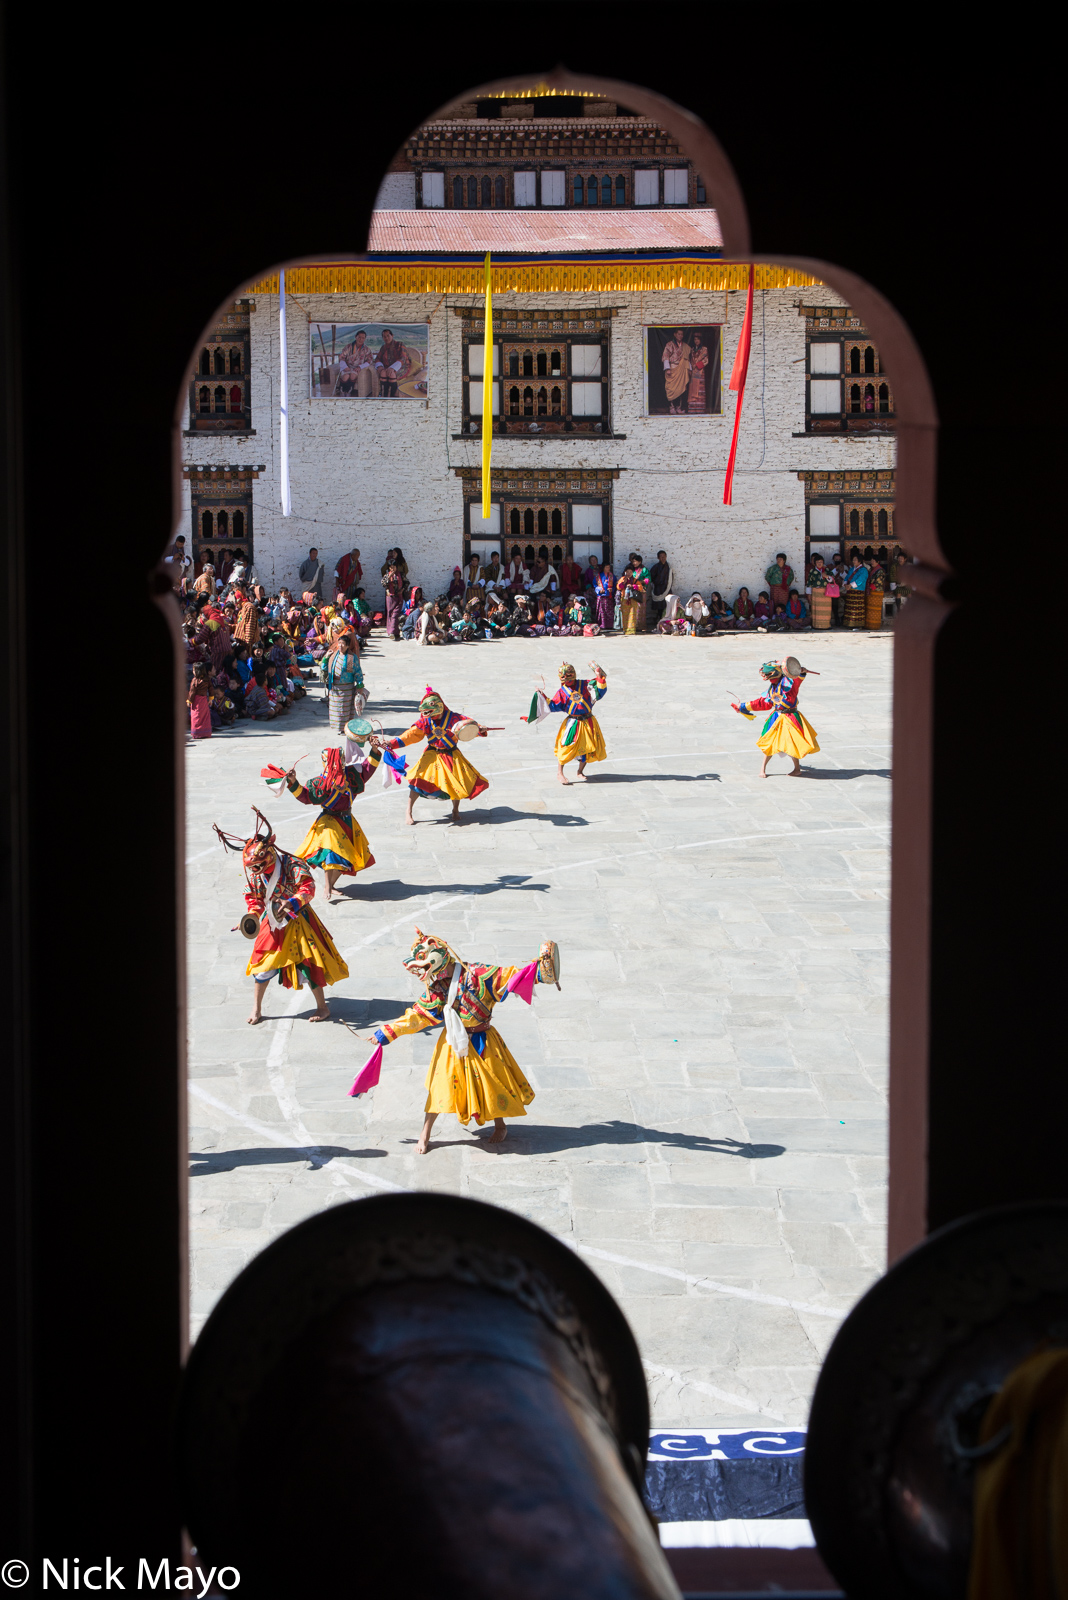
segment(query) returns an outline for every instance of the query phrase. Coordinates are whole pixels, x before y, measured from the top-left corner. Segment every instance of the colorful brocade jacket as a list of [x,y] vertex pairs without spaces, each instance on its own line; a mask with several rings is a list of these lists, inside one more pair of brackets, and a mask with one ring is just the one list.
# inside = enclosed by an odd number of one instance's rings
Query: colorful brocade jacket
[[[287,922],[302,913],[314,897],[315,887],[311,871],[304,861],[285,852],[278,851],[281,869],[271,897],[272,909],[277,920]],[[249,911],[262,918],[266,907],[266,890],[269,877],[257,869],[247,869],[248,890],[245,897]]]
[[333,817],[347,827],[351,825],[351,801],[364,791],[371,776],[381,760],[381,751],[373,750],[370,758],[363,763],[363,770],[354,765],[344,768],[344,779],[335,783],[325,774],[312,778],[306,785],[295,779],[287,783],[290,793],[302,804],[319,806],[322,814]]
[[757,711],[767,711],[771,712],[761,732],[761,738],[772,728],[780,716],[786,716],[795,728],[802,732],[802,724],[796,708],[797,699],[802,680],[784,676],[769,685],[768,696],[741,703],[738,708],[744,715]]
[[589,719],[592,715],[593,705],[607,693],[607,683],[605,679],[581,680],[572,685],[563,685],[548,703],[551,711],[560,712],[581,722]]
[[426,715],[420,716],[416,723],[397,739],[392,740],[388,748],[392,750],[426,740],[428,749],[449,759],[457,752],[458,744],[454,731],[458,725],[470,720],[467,716],[447,709],[437,717]]
[[[479,1055],[484,1053],[486,1033],[495,1005],[507,998],[507,984],[522,968],[464,964],[455,1003],[460,1019]],[[380,1045],[387,1045],[400,1036],[444,1025],[444,1013],[451,984],[451,969],[447,975],[429,983],[418,1000],[398,1019],[380,1025],[373,1036]],[[535,981],[542,981],[539,973]]]

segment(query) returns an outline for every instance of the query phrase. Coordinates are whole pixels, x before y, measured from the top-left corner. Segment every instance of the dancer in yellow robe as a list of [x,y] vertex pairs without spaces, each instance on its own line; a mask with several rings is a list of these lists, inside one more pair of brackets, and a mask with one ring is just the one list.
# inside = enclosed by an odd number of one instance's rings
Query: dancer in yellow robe
[[426,1077],[427,1098],[424,1123],[416,1152],[426,1154],[433,1124],[441,1112],[453,1112],[465,1127],[472,1118],[480,1128],[492,1117],[495,1129],[488,1143],[499,1144],[506,1138],[505,1119],[525,1116],[534,1092],[490,1019],[495,1006],[514,991],[530,1003],[534,982],[559,982],[558,948],[552,941],[543,942],[537,960],[522,968],[466,963],[444,940],[418,930],[405,967],[425,985],[419,1000],[395,1021],[382,1024],[372,1036],[381,1047],[404,1035],[443,1025]]
[[[409,777],[408,824],[414,824],[413,806],[418,796],[452,800],[452,820],[457,821],[461,800],[475,798],[488,788],[488,782],[460,752],[456,729],[472,720],[448,709],[439,695],[428,684],[419,705],[420,717],[400,738],[385,742],[384,748],[394,751],[404,746],[426,740],[428,745]],[[479,725],[479,736],[485,736],[486,730]]]
[[529,715],[521,720],[540,723],[550,713],[563,713],[565,720],[555,740],[554,752],[558,763],[559,781],[567,787],[570,781],[565,774],[565,765],[572,760],[577,760],[576,779],[586,781],[586,763],[607,760],[604,737],[592,707],[607,693],[607,680],[603,669],[595,662],[590,663],[595,675],[593,680],[578,680],[574,666],[565,662],[558,668],[561,687],[550,701],[541,688],[537,689],[531,703]]
[[343,874],[356,874],[373,865],[375,860],[361,826],[352,811],[352,799],[364,791],[368,777],[381,761],[381,752],[374,748],[367,764],[346,766],[340,748],[330,746],[322,752],[323,775],[302,785],[291,768],[286,774],[287,788],[300,803],[321,808],[297,854],[311,865],[322,868],[326,879],[329,902],[334,902],[336,880]]
[[731,706],[749,719],[756,710],[770,712],[757,743],[763,754],[762,777],[766,777],[769,761],[773,755],[780,753],[788,756],[794,764],[789,776],[802,775],[801,758],[820,751],[815,730],[797,708],[797,697],[806,672],[795,657],[790,656],[783,662],[765,662],[761,668],[761,674],[770,684],[768,696]]

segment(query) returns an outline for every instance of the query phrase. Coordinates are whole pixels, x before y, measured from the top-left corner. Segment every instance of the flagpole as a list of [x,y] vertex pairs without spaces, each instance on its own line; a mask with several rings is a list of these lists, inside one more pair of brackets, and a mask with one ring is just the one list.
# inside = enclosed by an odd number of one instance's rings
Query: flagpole
[[733,432],[724,486],[723,504],[732,505],[733,482],[742,408],[751,347],[754,289],[754,267],[750,262],[746,307],[738,348],[728,388],[737,391],[737,397]]
[[485,523],[490,518],[492,419],[493,362],[492,298],[491,287],[491,255],[487,252],[485,259],[485,321],[483,375],[482,442],[482,518]]
[[285,272],[280,269],[279,276],[280,385],[280,410],[279,414],[280,432],[280,466],[281,510],[284,517],[291,516],[291,501],[289,457],[288,404],[288,377]]

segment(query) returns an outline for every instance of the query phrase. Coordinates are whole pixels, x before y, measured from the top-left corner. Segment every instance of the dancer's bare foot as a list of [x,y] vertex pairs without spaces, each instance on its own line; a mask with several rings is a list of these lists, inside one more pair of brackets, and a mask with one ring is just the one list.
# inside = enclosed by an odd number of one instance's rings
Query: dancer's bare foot
[[412,806],[409,805],[406,815],[406,824],[412,826],[415,822]]
[[800,776],[804,775],[800,764],[796,763],[788,776]]
[[575,776],[577,781],[587,781],[587,775],[584,764],[581,764],[577,767]]
[[570,781],[565,774],[564,768],[561,764],[559,768],[558,778],[560,783],[565,786],[570,786]]
[[256,1025],[263,1021],[262,1008],[266,984],[256,983],[254,987],[254,1005],[253,1012],[247,1019],[248,1025]]
[[498,1145],[504,1142],[507,1136],[507,1130],[505,1120],[498,1118],[494,1120],[494,1131],[487,1142],[492,1145]]
[[451,822],[456,823],[459,819],[460,802],[457,800],[453,800],[452,807]]
[[263,1021],[263,1017],[259,1012],[255,1012],[247,1018],[248,1025],[256,1025]]
[[312,993],[316,1002],[317,1010],[315,1014],[308,1019],[312,1022],[321,1022],[329,1019],[331,1014],[325,998],[323,989],[312,986]]
[[431,1131],[438,1113],[427,1113],[421,1134],[416,1146],[416,1154],[425,1155],[428,1151]]

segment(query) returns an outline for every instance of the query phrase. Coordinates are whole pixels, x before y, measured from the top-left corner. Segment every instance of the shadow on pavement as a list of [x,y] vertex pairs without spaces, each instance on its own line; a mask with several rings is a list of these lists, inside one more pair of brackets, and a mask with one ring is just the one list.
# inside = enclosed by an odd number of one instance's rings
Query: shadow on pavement
[[588,780],[599,785],[606,783],[662,782],[667,781],[692,782],[701,781],[722,781],[718,773],[706,773],[694,775],[668,774],[649,772],[628,774],[591,771],[588,776]]
[[[354,893],[345,897],[361,903],[383,902],[399,902],[413,897],[464,893],[473,896],[487,895],[502,889],[521,889],[544,892],[550,887],[547,883],[535,882],[522,875],[501,875],[494,881],[484,884],[457,883],[415,884],[395,879],[364,885],[350,885]],[[433,906],[428,910],[433,913]]]
[[[702,1135],[659,1130],[617,1121],[572,1128],[524,1125],[520,1132],[514,1122],[509,1125],[507,1140],[501,1148],[509,1153],[538,1156],[600,1145],[631,1145],[645,1142],[713,1154],[724,1154],[750,1160],[770,1159],[786,1154],[786,1147],[775,1144],[753,1144],[725,1137],[715,1138]],[[471,1146],[472,1138],[447,1139],[431,1137],[431,1150],[452,1145]],[[480,1132],[472,1122],[471,1135]]]
[[251,1167],[274,1164],[291,1164],[304,1161],[314,1167],[320,1167],[336,1157],[376,1158],[386,1156],[386,1151],[377,1149],[355,1150],[330,1146],[313,1147],[282,1147],[254,1148],[215,1152],[190,1152],[190,1176],[208,1175],[233,1171],[239,1167]]
[[809,778],[815,778],[825,780],[850,780],[866,776],[873,776],[889,779],[893,776],[891,769],[828,769],[812,767],[803,767],[803,775]]

